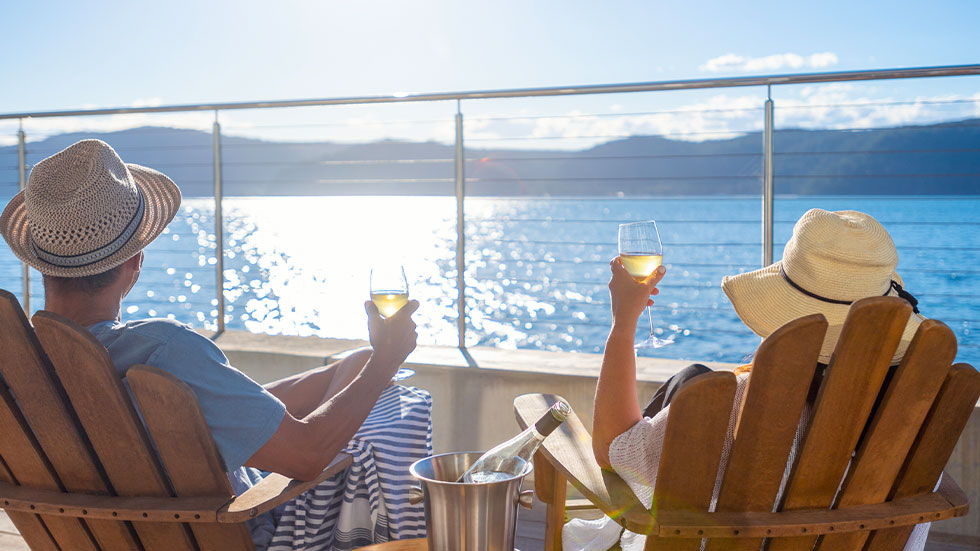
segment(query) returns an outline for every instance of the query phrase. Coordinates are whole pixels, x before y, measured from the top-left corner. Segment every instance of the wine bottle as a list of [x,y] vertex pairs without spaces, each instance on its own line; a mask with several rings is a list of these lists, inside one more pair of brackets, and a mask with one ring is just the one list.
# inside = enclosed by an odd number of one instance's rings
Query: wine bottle
[[545,414],[534,424],[512,438],[496,446],[481,456],[456,482],[483,483],[500,481],[520,475],[526,464],[546,437],[565,421],[571,411],[569,405],[560,401],[553,404]]

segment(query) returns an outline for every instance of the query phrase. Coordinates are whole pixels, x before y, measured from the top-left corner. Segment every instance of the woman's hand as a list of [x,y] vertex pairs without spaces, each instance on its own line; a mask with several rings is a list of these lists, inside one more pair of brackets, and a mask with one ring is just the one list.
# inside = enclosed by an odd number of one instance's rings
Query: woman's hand
[[644,308],[653,305],[653,301],[650,297],[659,293],[656,286],[663,278],[666,270],[664,266],[658,267],[653,274],[642,280],[638,280],[628,273],[618,256],[609,262],[612,274],[609,284],[613,322],[614,326],[621,323],[635,328],[636,323]]

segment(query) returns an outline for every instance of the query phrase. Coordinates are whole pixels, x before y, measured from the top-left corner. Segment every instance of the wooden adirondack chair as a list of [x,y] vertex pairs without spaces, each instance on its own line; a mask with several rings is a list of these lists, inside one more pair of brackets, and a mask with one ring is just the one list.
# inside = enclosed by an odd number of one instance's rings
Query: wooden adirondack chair
[[340,454],[314,481],[300,482],[273,474],[240,496],[234,496],[218,452],[193,393],[185,384],[163,371],[149,366],[134,366],[126,373],[133,396],[149,435],[102,345],[83,328],[53,313],[37,312],[31,326],[14,296],[0,289],[0,485],[0,503],[32,550],[250,550],[254,548],[244,522],[294,497],[349,465],[352,458]]
[[[651,512],[642,506],[621,477],[596,465],[588,432],[574,414],[546,440],[535,458],[536,496],[547,503],[546,550],[560,549],[567,480],[598,508],[632,531],[648,534],[646,550],[699,550],[702,538],[708,538],[707,549],[758,549],[767,537],[769,550],[811,550],[819,537],[822,550],[901,550],[915,524],[966,515],[967,497],[947,474],[938,489],[933,491],[980,394],[980,374],[968,364],[952,365],[957,345],[952,331],[940,321],[928,320],[921,325],[876,409],[874,405],[911,309],[902,299],[878,297],[854,303],[812,409],[811,423],[798,452],[780,504],[775,503],[827,325],[821,314],[791,321],[763,341],[754,358],[753,369],[715,511],[708,512],[737,384],[732,373],[718,372],[697,377],[675,395],[671,407]],[[535,421],[559,396],[536,394],[515,398],[515,411],[522,428]]]

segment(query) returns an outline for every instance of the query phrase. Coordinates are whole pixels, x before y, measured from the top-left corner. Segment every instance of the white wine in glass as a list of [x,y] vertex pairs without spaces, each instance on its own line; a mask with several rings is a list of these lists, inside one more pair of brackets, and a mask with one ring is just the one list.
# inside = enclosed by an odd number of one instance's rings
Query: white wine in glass
[[[662,245],[655,221],[651,221],[621,224],[619,228],[619,255],[625,269],[637,280],[643,280],[653,274],[656,269],[662,265],[663,255]],[[673,337],[662,339],[656,336],[653,324],[651,309],[647,307],[648,318],[650,326],[650,333],[648,338],[635,344],[635,348],[659,348],[674,343]]]
[[[403,266],[384,266],[372,268],[369,277],[369,292],[372,301],[378,309],[383,318],[389,318],[407,304],[409,295],[407,280]],[[415,374],[414,370],[406,368],[400,368],[392,378],[393,382],[405,379]]]

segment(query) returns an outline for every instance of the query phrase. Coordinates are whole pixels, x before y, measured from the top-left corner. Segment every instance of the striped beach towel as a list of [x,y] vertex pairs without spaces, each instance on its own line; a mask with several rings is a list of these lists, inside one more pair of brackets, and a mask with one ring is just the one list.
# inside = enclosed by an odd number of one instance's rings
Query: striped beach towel
[[287,503],[279,518],[269,551],[345,551],[372,544],[400,539],[426,537],[423,505],[409,505],[408,489],[419,484],[409,474],[409,465],[432,454],[431,396],[426,391],[413,387],[392,385],[383,391],[375,406],[345,451],[353,456],[353,464],[348,468]]

